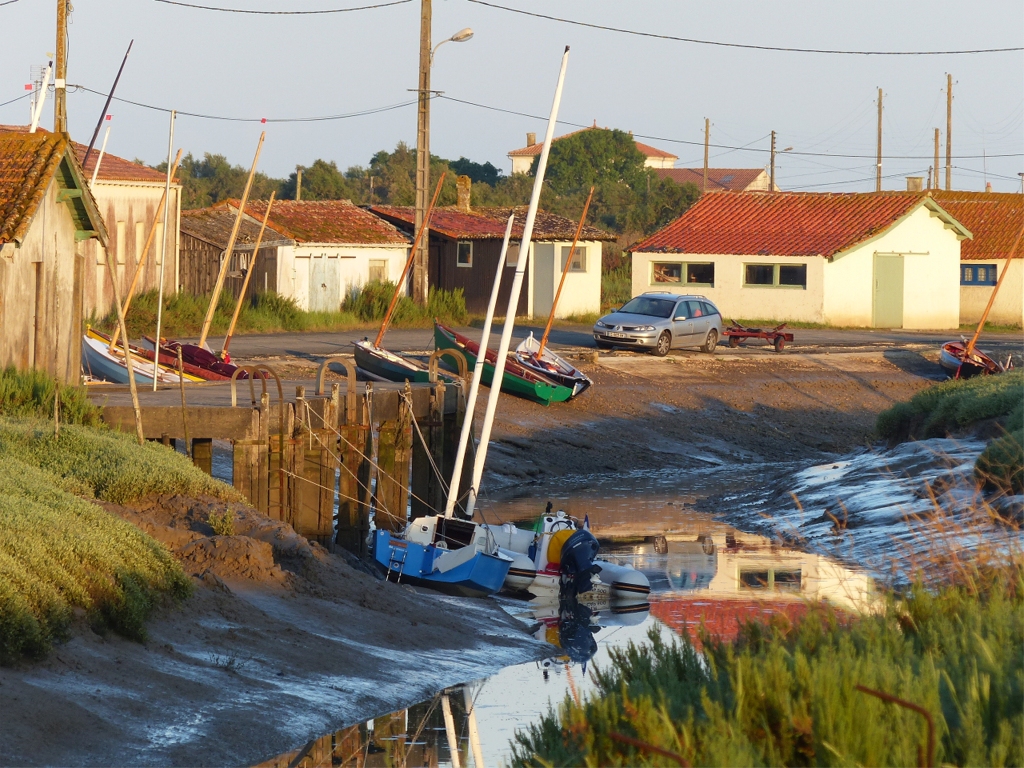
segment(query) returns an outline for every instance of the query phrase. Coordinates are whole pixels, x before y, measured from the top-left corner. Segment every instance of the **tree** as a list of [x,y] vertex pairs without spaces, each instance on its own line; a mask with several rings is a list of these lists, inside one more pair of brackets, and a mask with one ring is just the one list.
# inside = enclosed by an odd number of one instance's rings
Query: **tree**
[[[316,159],[311,166],[303,167],[302,188],[301,194],[303,200],[328,200],[347,199],[355,201],[366,191],[360,188],[359,179],[351,179],[340,171],[335,162]],[[295,199],[297,182],[297,173],[292,173],[282,186],[281,196],[286,199]]]
[[504,178],[499,169],[489,162],[481,164],[461,156],[457,161],[446,161],[450,169],[459,175],[467,175],[473,183],[483,183],[493,188],[500,180]]
[[[250,169],[240,166],[232,166],[224,156],[205,153],[202,160],[196,160],[190,152],[183,157],[176,176],[182,185],[182,209],[204,208],[228,198],[241,198]],[[257,171],[250,194],[250,199],[267,199],[272,191],[280,191],[284,181],[270,177]],[[166,161],[154,167],[159,170],[166,173],[167,165]]]
[[[645,172],[645,157],[637,148],[631,135],[623,131],[593,128],[580,131],[561,139],[551,147],[545,181],[552,191],[559,195],[571,194],[590,187],[622,183],[633,189],[637,189],[646,183]],[[538,155],[531,168],[531,175],[535,175],[539,159]]]

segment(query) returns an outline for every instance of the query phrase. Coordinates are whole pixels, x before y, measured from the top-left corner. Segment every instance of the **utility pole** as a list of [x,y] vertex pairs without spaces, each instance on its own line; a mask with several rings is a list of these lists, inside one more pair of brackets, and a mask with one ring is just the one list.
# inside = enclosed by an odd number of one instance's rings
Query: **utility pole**
[[63,133],[67,131],[66,99],[67,43],[67,13],[70,0],[57,0],[57,26],[55,78],[54,123],[54,133]]
[[703,185],[702,192],[707,192],[709,152],[709,119],[705,117],[704,157],[703,170]]
[[417,236],[421,229],[427,230],[419,238],[419,244],[414,260],[412,280],[413,300],[422,305],[426,305],[428,290],[429,229],[425,218],[428,200],[430,177],[429,124],[430,113],[431,25],[432,13],[431,0],[421,0],[421,16],[418,103],[416,187],[414,228]]
[[776,133],[773,129],[771,132],[770,157],[770,178],[769,191],[774,192],[776,187],[775,182],[775,166],[776,144]]
[[877,111],[877,140],[876,163],[876,192],[880,192],[882,187],[882,138],[883,116],[883,93],[882,88],[878,88]]
[[939,189],[939,174],[940,142],[940,128],[934,128],[934,174],[932,182],[930,186],[937,190]]
[[302,181],[302,174],[303,170],[301,166],[297,166],[296,171],[296,186],[295,201],[301,201]]
[[952,104],[952,78],[951,74],[947,73],[947,108],[946,153],[945,190],[951,190],[951,155],[952,151],[951,138]]

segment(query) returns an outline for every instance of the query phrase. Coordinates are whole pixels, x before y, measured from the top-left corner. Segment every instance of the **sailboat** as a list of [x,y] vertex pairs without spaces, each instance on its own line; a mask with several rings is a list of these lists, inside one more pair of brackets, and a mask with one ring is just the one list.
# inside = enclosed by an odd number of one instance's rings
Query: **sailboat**
[[[467,520],[456,519],[454,515],[473,410],[482,372],[482,361],[475,367],[459,446],[444,513],[414,519],[399,536],[379,529],[374,532],[373,551],[375,561],[389,579],[410,581],[431,588],[463,595],[484,596],[496,593],[502,588],[514,558],[501,552],[489,528],[472,521],[471,508]],[[552,106],[523,233],[524,252],[528,250],[562,92],[569,51],[567,46],[562,58]],[[507,356],[513,318],[507,318],[497,363],[496,377],[500,380]],[[513,283],[509,307],[516,307],[521,290],[526,259],[520,259]],[[489,434],[499,389],[495,388],[489,401],[484,426],[485,433]],[[510,216],[498,268],[499,279],[508,247],[512,224]],[[497,292],[494,287],[484,333],[489,334]],[[473,474],[483,470],[479,453]]]
[[[120,346],[111,346],[111,337],[88,327],[82,341],[82,366],[86,374],[93,379],[122,384],[129,384],[129,376],[123,350]],[[129,346],[135,383],[152,384],[155,376],[158,384],[177,384],[181,379],[171,360],[161,355],[158,364],[153,364],[153,352],[133,346]],[[184,373],[185,381],[193,382],[203,380],[186,369]]]

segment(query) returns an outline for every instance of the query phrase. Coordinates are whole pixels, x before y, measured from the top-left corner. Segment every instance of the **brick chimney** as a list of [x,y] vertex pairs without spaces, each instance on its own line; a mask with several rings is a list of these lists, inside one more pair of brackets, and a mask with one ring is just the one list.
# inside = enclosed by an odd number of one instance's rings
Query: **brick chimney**
[[990,182],[986,182],[985,192],[987,193],[991,193],[992,191],[992,183]]
[[536,138],[536,132],[528,132],[526,135],[527,147],[532,147],[537,143]]
[[461,175],[457,177],[457,208],[461,211],[466,212],[470,212],[471,184],[471,178],[465,175]]
[[923,187],[924,177],[914,176],[906,176],[907,190],[909,192],[919,192],[923,191]]

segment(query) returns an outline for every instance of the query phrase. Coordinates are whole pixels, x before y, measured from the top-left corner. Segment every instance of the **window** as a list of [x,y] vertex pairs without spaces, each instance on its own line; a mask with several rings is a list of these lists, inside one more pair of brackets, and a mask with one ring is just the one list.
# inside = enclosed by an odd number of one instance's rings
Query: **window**
[[677,303],[673,300],[641,296],[632,299],[620,308],[618,312],[665,318],[670,318]]
[[994,286],[997,281],[997,267],[993,264],[991,265],[987,264],[969,265],[961,264],[961,285],[968,286]]
[[745,264],[744,269],[744,286],[785,287],[806,288],[807,282],[807,264]]
[[160,264],[162,260],[165,249],[169,251],[173,244],[164,242],[164,230],[163,223],[157,223],[155,229],[153,245],[151,247],[155,252],[156,263]]
[[[145,234],[144,223],[138,220],[135,224],[135,253],[134,251],[136,265],[141,258],[145,242]],[[159,245],[159,241],[157,241],[157,245]]]
[[368,278],[370,282],[385,282],[387,279],[387,259],[370,259],[369,266]]
[[687,283],[695,284],[714,285],[714,263],[697,263],[695,264],[686,264]]
[[652,265],[651,284],[666,283],[680,283],[682,279],[683,264],[679,263],[662,263],[654,262]]
[[124,265],[126,256],[126,222],[119,220],[116,224],[116,262]]
[[508,267],[516,267],[518,263],[520,250],[520,243],[516,243],[510,242],[507,250],[505,266]]
[[702,307],[706,315],[715,315],[720,314],[715,306],[708,302],[702,302]]
[[[587,272],[586,259],[586,248],[578,245],[573,253],[573,260],[569,271],[576,272]],[[561,246],[561,268],[564,270],[569,255],[572,250],[571,246]]]
[[472,267],[472,242],[466,241],[459,241],[457,244],[457,256],[456,263],[458,267]]
[[692,318],[700,317],[705,314],[703,310],[702,302],[695,300],[691,300],[684,303],[688,306],[687,317]]

